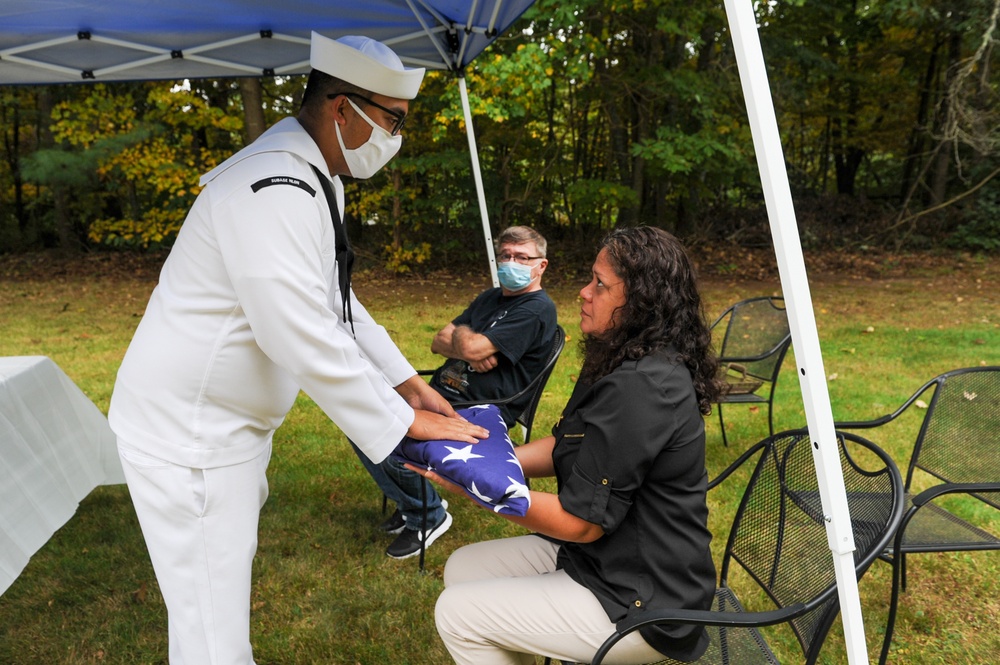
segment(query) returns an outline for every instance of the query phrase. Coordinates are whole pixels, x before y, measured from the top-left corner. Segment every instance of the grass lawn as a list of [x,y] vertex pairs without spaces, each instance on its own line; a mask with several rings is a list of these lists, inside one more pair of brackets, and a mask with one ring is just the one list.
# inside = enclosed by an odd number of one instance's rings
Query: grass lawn
[[[453,501],[454,527],[428,551],[427,574],[418,574],[416,559],[398,562],[383,555],[389,540],[374,528],[381,519],[381,495],[355,458],[342,434],[303,394],[276,435],[269,477],[271,493],[262,515],[252,595],[252,638],[258,664],[438,664],[450,662],[433,627],[433,606],[441,587],[441,570],[450,552],[465,543],[517,534],[522,530],[465,502]],[[1000,269],[989,261],[958,257],[908,263],[862,256],[853,262],[830,260],[809,276],[834,415],[838,419],[868,419],[890,411],[933,375],[959,367],[1000,364]],[[13,586],[0,599],[0,664],[166,663],[166,615],[125,486],[100,487],[82,502],[77,513],[33,558]],[[51,357],[103,411],[107,410],[116,370],[155,281],[155,271],[110,257],[91,258],[82,269],[25,270],[25,263],[0,262],[0,356],[43,355]],[[1000,552],[911,555],[890,662],[912,664],[994,662],[1000,649]],[[355,287],[366,306],[382,322],[417,368],[437,365],[428,348],[432,334],[486,286],[486,279],[444,275],[425,280],[388,278],[371,273],[356,275]],[[548,285],[570,339],[551,378],[536,421],[535,435],[544,435],[568,398],[578,367],[578,290],[584,281],[561,273],[554,261]],[[708,317],[744,297],[781,293],[774,273],[737,272],[708,258],[701,270]],[[707,418],[709,474],[713,476],[767,431],[765,410],[731,405],[725,410],[730,447],[723,447],[716,415]],[[890,567],[877,561],[860,584],[869,653],[877,660],[888,602]],[[793,351],[786,360],[776,394],[775,421],[778,429],[805,425]],[[721,491],[711,496],[715,545],[721,549],[738,495]],[[913,423],[900,423],[890,437],[875,438],[902,466],[909,457]],[[822,663],[846,663],[839,621],[824,648]],[[792,637],[777,634],[786,662],[797,662]],[[996,514],[972,512],[983,527],[998,532]]]

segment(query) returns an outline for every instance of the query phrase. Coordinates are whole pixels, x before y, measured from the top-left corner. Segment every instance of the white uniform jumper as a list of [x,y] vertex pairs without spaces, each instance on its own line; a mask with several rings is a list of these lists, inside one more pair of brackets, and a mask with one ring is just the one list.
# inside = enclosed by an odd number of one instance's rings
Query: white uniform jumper
[[[375,463],[385,458],[411,426],[415,413],[392,388],[416,373],[387,335],[350,293],[355,335],[339,315],[343,310],[336,274],[334,231],[326,198],[311,164],[328,174],[326,163],[317,145],[294,118],[287,118],[201,179],[204,187],[183,225],[119,371],[108,417],[117,436],[131,493],[168,610],[171,664],[253,663],[249,641],[250,570],[256,547],[258,512],[267,494],[265,475],[272,437],[302,389]],[[333,177],[339,208],[343,210],[343,186]]]

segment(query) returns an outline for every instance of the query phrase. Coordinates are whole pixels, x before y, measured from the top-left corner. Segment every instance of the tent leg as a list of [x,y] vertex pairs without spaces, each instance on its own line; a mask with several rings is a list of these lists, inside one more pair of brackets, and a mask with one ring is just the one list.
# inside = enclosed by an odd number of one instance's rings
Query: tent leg
[[792,337],[800,384],[812,446],[824,516],[827,521],[827,536],[835,566],[848,660],[853,665],[869,663],[862,614],[852,554],[855,547],[823,361],[786,169],[752,3],[748,0],[724,0],[730,27],[753,138]]
[[458,81],[471,157],[473,174],[476,187],[483,228],[484,238],[486,245],[493,287],[499,286],[493,240],[489,221],[481,170],[472,119],[465,76],[463,72],[458,77]]

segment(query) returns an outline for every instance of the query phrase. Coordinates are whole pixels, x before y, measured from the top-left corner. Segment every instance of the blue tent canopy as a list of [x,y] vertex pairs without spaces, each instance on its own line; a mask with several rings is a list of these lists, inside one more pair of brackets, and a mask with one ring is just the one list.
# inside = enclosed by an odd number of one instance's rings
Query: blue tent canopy
[[361,33],[390,45],[407,65],[440,70],[461,71],[520,16],[534,0],[221,0],[5,0],[0,6],[0,84],[54,83],[302,74],[308,73],[309,37],[313,30],[332,38]]

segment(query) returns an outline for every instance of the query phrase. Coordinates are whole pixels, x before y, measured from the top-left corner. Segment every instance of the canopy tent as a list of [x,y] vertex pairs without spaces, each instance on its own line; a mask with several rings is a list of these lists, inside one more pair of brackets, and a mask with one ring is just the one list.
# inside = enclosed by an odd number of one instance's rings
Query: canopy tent
[[[0,4],[0,85],[296,74],[308,72],[308,39],[311,29],[334,38],[348,34],[364,34],[391,45],[407,64],[459,73],[532,4],[533,0],[290,0],[276,3],[253,0],[7,0]],[[817,329],[778,131],[751,1],[725,0],[749,116],[790,324],[798,372],[820,485],[829,542],[835,562],[849,662],[868,663],[858,590],[853,565],[853,540]],[[464,77],[458,76],[490,265],[496,285],[496,268]]]
[[351,34],[363,34],[388,44],[408,65],[460,72],[531,5],[534,0],[289,0],[278,3],[261,0],[48,0],[6,0],[0,6],[0,83],[62,83],[89,80],[109,81],[301,74],[309,72],[309,37],[312,30],[333,38]]

